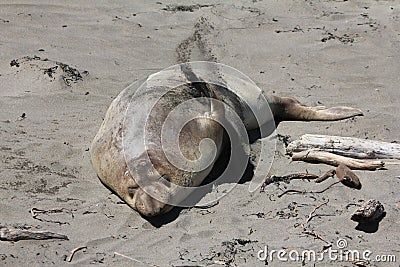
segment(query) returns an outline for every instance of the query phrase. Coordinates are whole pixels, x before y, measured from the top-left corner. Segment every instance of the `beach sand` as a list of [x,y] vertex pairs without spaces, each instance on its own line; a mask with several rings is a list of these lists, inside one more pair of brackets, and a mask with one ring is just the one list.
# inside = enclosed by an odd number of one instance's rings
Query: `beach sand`
[[[400,259],[400,208],[399,187],[400,164],[387,165],[385,170],[356,172],[363,186],[361,190],[354,190],[338,184],[322,193],[277,196],[285,190],[318,191],[330,185],[334,179],[318,184],[303,180],[269,185],[263,193],[247,191],[249,182],[238,185],[215,206],[208,209],[176,209],[161,220],[149,221],[141,217],[101,184],[90,164],[89,146],[101,123],[111,101],[128,85],[166,67],[177,63],[176,48],[186,39],[195,33],[199,20],[213,25],[213,32],[200,31],[218,61],[236,68],[249,76],[264,90],[282,96],[294,96],[307,105],[348,106],[362,109],[365,116],[337,122],[281,122],[276,131],[295,140],[305,133],[348,136],[400,143],[399,97],[400,71],[400,1],[261,1],[179,1],[57,1],[16,1],[0,4],[0,225],[51,231],[67,235],[69,240],[30,240],[14,242],[0,241],[0,266],[88,266],[93,264],[107,266],[260,266],[267,264],[256,257],[266,245],[271,250],[320,251],[326,243],[304,233],[301,226],[315,207],[330,200],[319,208],[307,227],[338,249],[336,240],[345,239],[349,250],[372,251],[373,255],[397,255],[397,263],[370,262],[368,266],[398,266]],[[278,141],[276,156],[269,174],[280,175],[305,172],[321,175],[332,167],[326,165],[290,161],[282,141]],[[379,200],[385,207],[386,215],[376,229],[356,229],[357,223],[350,220],[351,213],[363,202],[371,198]],[[332,261],[327,257],[321,262],[304,260],[304,266],[356,266],[348,260]],[[268,258],[268,266],[303,266],[301,261],[280,262],[275,255],[273,261]],[[29,211],[34,208],[49,211],[33,217]],[[71,261],[66,261],[72,250],[81,246],[87,247],[76,252]]]

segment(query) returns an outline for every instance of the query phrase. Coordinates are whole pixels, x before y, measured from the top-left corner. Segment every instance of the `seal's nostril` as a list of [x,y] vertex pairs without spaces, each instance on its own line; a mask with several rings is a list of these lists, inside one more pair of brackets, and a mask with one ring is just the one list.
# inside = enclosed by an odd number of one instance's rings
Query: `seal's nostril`
[[128,193],[131,198],[133,198],[137,189],[138,188],[128,187]]

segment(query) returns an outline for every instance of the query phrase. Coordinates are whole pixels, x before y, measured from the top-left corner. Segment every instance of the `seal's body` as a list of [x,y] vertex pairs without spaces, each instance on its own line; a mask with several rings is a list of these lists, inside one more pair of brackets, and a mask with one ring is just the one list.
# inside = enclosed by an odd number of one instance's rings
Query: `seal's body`
[[[189,82],[174,88],[157,101],[156,105],[149,107],[147,105],[161,88],[150,85],[146,91],[138,95],[129,88],[125,89],[112,103],[99,130],[92,143],[90,150],[92,163],[101,181],[134,209],[145,216],[152,216],[168,212],[173,207],[167,203],[169,198],[180,193],[166,184],[160,181],[160,177],[171,183],[182,186],[199,186],[210,172],[223,147],[224,129],[218,122],[224,119],[225,111],[222,106],[206,101],[198,101],[207,111],[203,116],[189,122],[181,129],[172,129],[166,134],[167,138],[161,139],[162,126],[169,113],[181,103],[194,98],[212,98],[227,104],[238,114],[247,130],[251,130],[271,120],[279,121],[284,120],[339,120],[363,114],[360,110],[346,107],[325,108],[304,106],[292,97],[267,96],[268,106],[260,106],[259,96],[247,96],[245,86],[235,81],[227,81],[229,88],[235,88],[235,92],[242,92],[242,94],[233,93],[225,87],[202,82],[195,83]],[[199,151],[199,143],[204,139],[210,139],[215,143],[216,156],[206,169],[189,172],[176,167],[170,163],[162,149],[161,143],[173,140],[179,135],[179,148],[183,156],[190,160],[195,160],[209,151]],[[254,119],[254,114],[250,111],[255,109],[262,110],[266,108],[272,110],[272,116],[262,116],[261,122]],[[132,131],[130,135],[130,144],[128,154],[124,149],[123,141],[124,127],[128,128]],[[143,157],[148,157],[156,171],[151,171],[149,166],[139,164]],[[128,105],[133,119],[125,121]],[[148,190],[156,194],[157,199],[147,194]],[[144,127],[146,133],[144,145],[142,137]],[[136,166],[137,172],[133,172],[128,166]],[[183,194],[182,198],[189,197]]]

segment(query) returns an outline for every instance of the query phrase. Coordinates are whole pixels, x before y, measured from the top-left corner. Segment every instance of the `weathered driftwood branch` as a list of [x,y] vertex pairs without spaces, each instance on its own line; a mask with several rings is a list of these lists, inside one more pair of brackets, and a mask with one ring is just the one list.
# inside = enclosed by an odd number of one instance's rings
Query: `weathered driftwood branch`
[[345,137],[307,134],[300,137],[301,138],[290,143],[287,148],[288,153],[298,152],[312,149],[316,149],[344,156],[362,159],[372,159],[385,158],[400,159],[400,144],[354,138],[350,137]]
[[339,164],[339,166],[335,169],[336,175],[341,183],[351,188],[360,189],[361,189],[362,186],[357,175],[352,171],[345,165],[343,164]]
[[293,161],[319,162],[325,163],[330,165],[337,166],[342,163],[352,169],[374,170],[385,167],[383,161],[368,161],[357,159],[349,158],[327,152],[316,150],[308,150],[300,152],[297,153],[293,153],[292,158]]
[[55,239],[59,239],[68,240],[68,237],[64,235],[46,231],[34,231],[21,229],[13,228],[8,228],[4,227],[0,229],[0,240],[5,241],[9,241],[30,240],[38,240]]

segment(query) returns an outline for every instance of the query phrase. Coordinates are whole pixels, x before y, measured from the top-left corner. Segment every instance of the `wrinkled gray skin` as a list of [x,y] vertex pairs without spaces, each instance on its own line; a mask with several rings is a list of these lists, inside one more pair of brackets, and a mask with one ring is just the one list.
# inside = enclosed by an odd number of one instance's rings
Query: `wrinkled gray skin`
[[[254,122],[254,117],[249,110],[249,105],[257,106],[254,100],[248,98],[244,101],[225,88],[204,83],[195,85],[183,85],[176,88],[159,100],[148,117],[145,111],[147,103],[152,101],[152,97],[159,88],[150,88],[144,93],[137,95],[133,98],[134,92],[129,88],[125,89],[112,103],[99,130],[92,143],[90,150],[92,164],[100,180],[130,206],[144,216],[153,216],[165,213],[171,210],[172,206],[164,203],[180,192],[171,189],[166,183],[160,182],[160,175],[166,180],[175,184],[183,186],[198,186],[210,172],[216,160],[205,170],[193,173],[189,173],[174,167],[167,159],[162,151],[160,136],[162,123],[170,111],[180,103],[193,98],[208,97],[220,100],[230,106],[240,117],[246,126],[247,130],[257,128],[259,124]],[[217,157],[222,148],[224,135],[222,126],[212,119],[224,119],[224,107],[212,105],[206,101],[203,106],[210,111],[204,118],[194,120],[187,124],[180,133],[172,131],[171,135],[179,133],[179,143],[182,154],[187,158],[195,161],[199,156],[199,142],[205,138],[211,138],[216,145]],[[360,110],[346,107],[325,108],[321,107],[308,107],[301,104],[294,98],[286,97],[268,96],[267,100],[275,121],[288,120],[339,120],[363,114]],[[132,116],[136,119],[124,126],[133,131],[130,142],[132,151],[124,155],[122,140],[124,119],[125,113],[131,100]],[[144,145],[141,138],[135,139],[134,131],[142,131],[146,124],[146,140],[148,145]],[[147,153],[157,172],[151,171],[151,166],[140,164],[141,160]],[[156,199],[147,194],[148,190],[155,192],[158,197]],[[268,122],[271,118],[266,116],[260,125]],[[247,88],[236,88],[240,93],[241,89],[245,93]],[[127,166],[138,166],[134,171]]]

